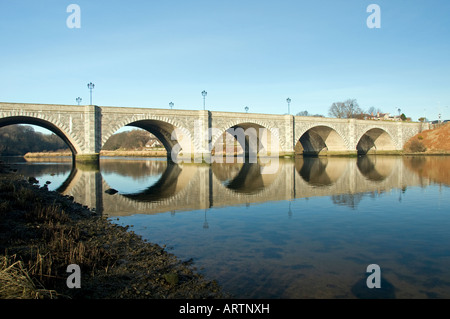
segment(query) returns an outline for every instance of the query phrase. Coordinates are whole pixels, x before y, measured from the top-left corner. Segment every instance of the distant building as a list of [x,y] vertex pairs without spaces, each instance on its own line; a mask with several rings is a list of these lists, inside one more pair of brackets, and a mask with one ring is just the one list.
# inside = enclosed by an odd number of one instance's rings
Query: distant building
[[366,119],[377,120],[398,121],[402,121],[401,120],[400,116],[393,116],[389,113],[383,113],[377,112],[377,114],[376,115],[372,114],[367,116]]
[[163,147],[162,143],[156,138],[150,138],[148,142],[145,145],[146,148],[159,148]]

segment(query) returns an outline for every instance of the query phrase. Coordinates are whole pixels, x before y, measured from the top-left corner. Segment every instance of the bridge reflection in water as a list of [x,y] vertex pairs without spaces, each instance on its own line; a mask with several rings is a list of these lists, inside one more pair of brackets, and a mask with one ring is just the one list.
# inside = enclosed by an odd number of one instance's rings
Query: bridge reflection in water
[[[207,209],[213,207],[220,207],[305,198],[320,196],[331,196],[338,203],[357,194],[380,192],[404,188],[408,186],[427,185],[434,180],[415,173],[410,159],[398,157],[366,156],[355,158],[299,158],[294,161],[290,160],[281,161],[278,170],[275,174],[261,174],[261,164],[223,164],[201,165],[188,164],[178,165],[158,160],[136,160],[102,159],[99,167],[77,165],[71,172],[68,178],[57,190],[63,194],[73,196],[76,201],[88,206],[109,217],[139,214],[150,214]],[[114,182],[114,174],[132,180],[137,187],[128,187],[120,182]],[[110,191],[117,187],[116,193]]]

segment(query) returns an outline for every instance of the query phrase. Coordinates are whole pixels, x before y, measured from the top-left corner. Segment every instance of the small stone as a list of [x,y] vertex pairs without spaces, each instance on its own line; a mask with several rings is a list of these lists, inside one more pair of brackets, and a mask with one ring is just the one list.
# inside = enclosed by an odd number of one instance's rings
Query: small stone
[[164,279],[170,284],[172,285],[176,285],[178,282],[179,281],[178,274],[174,273],[163,274]]
[[116,194],[118,191],[114,189],[110,189],[112,188],[108,189],[104,192],[110,195]]
[[29,177],[28,180],[31,184],[35,184],[39,183],[37,179],[34,177]]

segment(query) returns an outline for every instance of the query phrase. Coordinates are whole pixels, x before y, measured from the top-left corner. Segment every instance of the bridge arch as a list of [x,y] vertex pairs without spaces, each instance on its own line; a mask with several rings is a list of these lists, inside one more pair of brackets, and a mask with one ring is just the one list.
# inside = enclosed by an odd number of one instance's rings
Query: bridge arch
[[231,134],[238,142],[247,156],[251,155],[260,156],[267,156],[279,151],[280,139],[278,130],[275,128],[262,121],[256,120],[236,120],[230,121],[218,128],[212,128],[210,150],[213,151],[220,139],[227,133]]
[[341,133],[339,129],[326,125],[317,125],[307,129],[300,137],[295,145],[296,153],[301,153],[306,156],[316,156],[334,152],[336,153],[348,151],[348,141],[344,137],[345,135]]
[[394,140],[391,134],[386,130],[382,128],[373,126],[367,129],[357,138],[357,142],[356,149],[358,153],[364,155],[370,153],[375,153],[378,151],[393,151],[397,150]]
[[0,127],[17,124],[25,124],[38,126],[46,129],[52,132],[62,139],[67,145],[72,153],[73,157],[82,152],[82,143],[80,140],[73,137],[67,132],[70,132],[70,128],[68,128],[63,124],[56,120],[50,117],[45,116],[33,115],[23,115],[17,115],[7,116],[0,119]]
[[102,134],[101,148],[103,147],[108,139],[120,129],[124,127],[136,127],[147,131],[156,136],[163,145],[167,152],[167,156],[169,160],[175,161],[174,156],[187,157],[193,157],[194,147],[193,142],[189,130],[179,124],[170,118],[153,116],[135,116],[131,118],[126,118],[111,125]]

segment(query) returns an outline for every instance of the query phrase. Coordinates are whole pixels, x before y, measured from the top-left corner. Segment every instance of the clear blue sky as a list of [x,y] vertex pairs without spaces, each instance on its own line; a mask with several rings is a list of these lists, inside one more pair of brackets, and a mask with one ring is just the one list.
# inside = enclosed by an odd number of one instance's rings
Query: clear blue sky
[[[424,115],[433,121],[441,111],[444,120],[450,117],[450,1],[356,0],[279,1],[251,0],[203,1],[191,0],[151,1],[23,0],[0,0],[0,102],[76,104],[75,98],[81,96],[84,104],[89,104],[88,82],[95,83],[93,105],[167,108],[172,100],[178,109],[203,109],[202,91],[207,90],[206,107],[213,111],[243,111],[247,105],[251,112],[278,114],[287,113],[286,97],[291,97],[291,114],[304,110],[326,115],[331,103],[354,98],[364,110],[372,106],[396,115],[398,109],[415,120]],[[373,2],[381,7],[381,29],[369,29],[365,22],[370,15],[365,9]],[[73,2],[81,7],[81,29],[67,28],[66,21],[70,14],[65,10]]]

